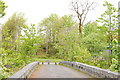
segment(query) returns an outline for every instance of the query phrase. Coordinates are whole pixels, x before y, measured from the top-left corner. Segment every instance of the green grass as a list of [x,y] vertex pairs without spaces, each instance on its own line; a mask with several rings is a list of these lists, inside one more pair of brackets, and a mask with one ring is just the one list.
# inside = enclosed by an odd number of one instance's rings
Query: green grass
[[37,58],[34,60],[42,62],[46,62],[48,60],[51,62],[59,62],[63,60],[59,59],[43,59]]

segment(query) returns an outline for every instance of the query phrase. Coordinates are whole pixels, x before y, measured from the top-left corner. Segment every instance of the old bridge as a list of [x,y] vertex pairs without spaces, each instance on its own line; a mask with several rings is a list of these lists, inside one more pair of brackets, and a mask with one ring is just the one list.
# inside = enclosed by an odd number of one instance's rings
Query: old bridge
[[[11,76],[11,77],[7,79],[10,80],[12,79],[13,80],[13,77],[16,80],[21,79],[19,78],[24,78],[24,80],[27,79],[36,78],[40,78],[38,79],[42,78],[72,78],[70,79],[75,78],[73,79],[78,78],[90,78],[88,79],[92,78],[90,79],[95,78],[110,78],[116,80],[118,79],[119,75],[119,73],[114,72],[103,69],[96,67],[81,63],[77,62],[64,61],[56,62],[53,63],[48,61],[49,62],[42,63],[44,62],[35,61],[37,62],[33,62],[29,64],[19,71]],[[41,79],[43,80],[45,79]]]

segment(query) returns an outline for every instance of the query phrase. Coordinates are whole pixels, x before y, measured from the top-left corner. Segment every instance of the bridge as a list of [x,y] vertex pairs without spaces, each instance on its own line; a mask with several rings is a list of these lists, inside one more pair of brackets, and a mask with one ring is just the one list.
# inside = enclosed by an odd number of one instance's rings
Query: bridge
[[72,78],[70,79],[75,78],[90,78],[88,79],[97,78],[106,78],[104,79],[110,78],[111,80],[115,79],[113,80],[118,80],[118,79],[120,76],[120,74],[119,73],[110,71],[96,67],[81,63],[77,62],[63,61],[58,62],[54,62],[46,61],[48,62],[43,62],[35,61],[37,62],[33,62],[29,64],[14,74],[10,77],[9,76],[8,80],[20,80],[18,79],[23,78],[25,80],[31,78],[40,78],[38,79],[43,78]]

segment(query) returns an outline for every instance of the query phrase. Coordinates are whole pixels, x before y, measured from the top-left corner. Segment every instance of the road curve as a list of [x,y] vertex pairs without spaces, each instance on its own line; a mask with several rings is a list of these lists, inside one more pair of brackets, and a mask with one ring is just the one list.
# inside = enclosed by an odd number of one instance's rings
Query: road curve
[[88,75],[79,71],[66,67],[59,65],[49,64],[51,65],[45,64],[40,65],[35,71],[34,71],[30,77],[31,78],[90,78],[92,77]]

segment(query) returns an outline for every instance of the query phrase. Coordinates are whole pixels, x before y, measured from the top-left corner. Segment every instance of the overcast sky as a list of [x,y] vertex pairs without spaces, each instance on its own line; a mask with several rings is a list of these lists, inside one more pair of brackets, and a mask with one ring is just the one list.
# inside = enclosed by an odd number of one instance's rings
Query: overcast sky
[[[70,9],[70,4],[71,0],[3,0],[6,4],[9,7],[5,10],[6,14],[1,20],[0,18],[0,23],[5,23],[3,22],[7,21],[7,19],[13,15],[13,13],[17,12],[21,12],[25,13],[25,17],[28,19],[27,23],[30,23],[37,24],[43,19],[46,17],[48,17],[51,13],[55,13],[59,15],[60,16],[62,16],[66,14],[73,14],[73,13]],[[98,3],[97,8],[96,6],[95,10],[92,11],[88,14],[87,19],[86,21],[95,20],[99,17],[100,17],[100,14],[103,13],[104,9],[104,7],[102,5],[104,1],[104,0],[93,0],[96,1]],[[118,5],[118,1],[120,0],[106,0],[106,1],[110,2],[115,5],[116,9]]]

